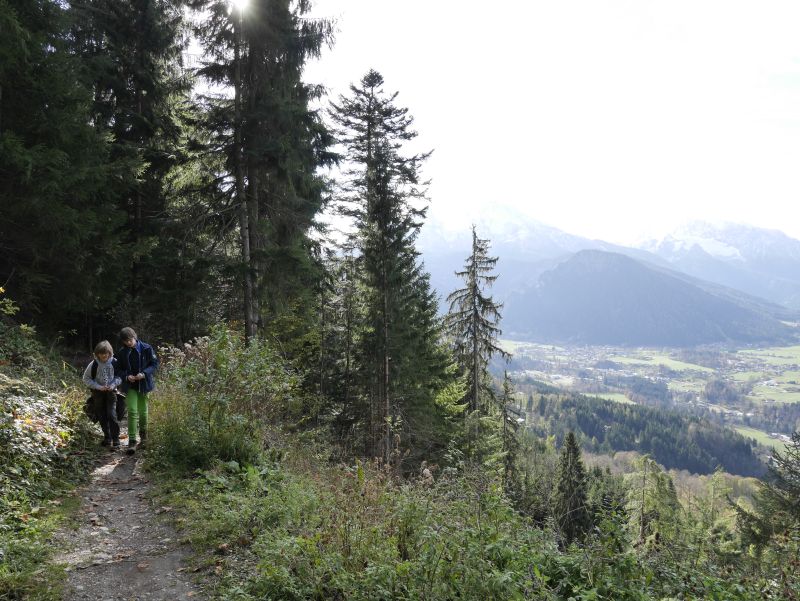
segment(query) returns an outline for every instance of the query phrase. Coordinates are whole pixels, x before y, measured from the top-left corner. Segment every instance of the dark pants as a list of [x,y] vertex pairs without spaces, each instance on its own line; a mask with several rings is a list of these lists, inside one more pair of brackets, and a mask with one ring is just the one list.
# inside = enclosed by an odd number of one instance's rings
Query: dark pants
[[113,391],[106,391],[92,390],[92,396],[95,408],[96,414],[99,418],[100,423],[105,439],[117,441],[119,439],[120,431],[116,410],[116,393]]

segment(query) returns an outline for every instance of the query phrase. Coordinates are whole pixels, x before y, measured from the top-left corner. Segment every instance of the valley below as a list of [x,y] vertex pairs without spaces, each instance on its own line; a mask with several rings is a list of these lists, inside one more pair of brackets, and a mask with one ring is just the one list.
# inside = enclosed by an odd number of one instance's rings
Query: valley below
[[517,397],[523,420],[530,422],[530,385],[539,382],[593,399],[638,405],[699,418],[735,431],[745,437],[758,456],[767,461],[774,449],[782,450],[792,432],[800,428],[800,346],[725,348],[716,346],[688,349],[629,348],[606,346],[558,346],[530,341],[503,340],[503,348],[513,356],[507,366],[494,365],[495,371],[506,369],[517,385]]

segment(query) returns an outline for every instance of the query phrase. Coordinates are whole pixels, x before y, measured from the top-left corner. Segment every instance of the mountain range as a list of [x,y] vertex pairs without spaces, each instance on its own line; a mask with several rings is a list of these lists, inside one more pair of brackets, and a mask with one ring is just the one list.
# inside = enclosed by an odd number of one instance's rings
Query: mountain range
[[800,309],[800,241],[792,238],[777,230],[769,230],[736,224],[713,225],[702,222],[692,222],[661,240],[644,243],[643,248],[664,260],[675,269],[696,277],[749,293],[793,309]]
[[[507,338],[592,344],[680,346],[714,343],[782,343],[795,339],[798,329],[787,323],[800,321],[800,242],[778,231],[732,224],[718,225],[695,222],[658,241],[650,241],[636,248],[582,238],[534,221],[519,221],[487,232],[478,231],[478,236],[491,239],[491,253],[499,258],[493,296],[504,303],[502,328]],[[425,231],[420,244],[432,284],[442,298],[461,285],[454,272],[461,269],[469,252],[470,231],[449,235],[436,229]]]

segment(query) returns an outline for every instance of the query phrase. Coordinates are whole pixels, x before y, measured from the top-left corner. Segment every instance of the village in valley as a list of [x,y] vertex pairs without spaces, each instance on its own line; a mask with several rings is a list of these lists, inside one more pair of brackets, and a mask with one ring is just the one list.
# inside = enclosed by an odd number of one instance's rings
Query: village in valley
[[[549,344],[504,340],[502,348],[513,355],[505,368],[516,384],[521,407],[527,397],[526,384],[542,382],[561,389],[622,403],[631,403],[672,410],[703,417],[736,430],[748,439],[753,439],[767,449],[781,448],[790,442],[790,433],[800,428],[800,346],[761,348],[738,348],[708,347],[693,349],[624,348],[605,346],[557,346]],[[494,369],[502,369],[498,362]]]

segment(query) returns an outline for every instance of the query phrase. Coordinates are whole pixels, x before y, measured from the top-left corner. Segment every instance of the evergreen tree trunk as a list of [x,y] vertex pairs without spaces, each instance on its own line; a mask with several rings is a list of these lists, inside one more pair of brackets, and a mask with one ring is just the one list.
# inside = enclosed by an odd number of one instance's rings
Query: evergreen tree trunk
[[385,272],[383,274],[383,285],[384,289],[383,296],[383,385],[382,389],[383,399],[383,413],[382,417],[383,421],[382,428],[384,439],[384,462],[387,466],[390,460],[392,448],[392,429],[390,392],[390,367],[389,344],[389,308],[388,287]]
[[235,194],[238,207],[243,284],[243,309],[245,325],[245,335],[248,340],[255,336],[256,330],[254,291],[252,272],[251,241],[251,223],[244,178],[242,99],[241,53],[242,37],[242,7],[240,6],[234,19],[234,67],[235,71],[234,88],[234,138]]

